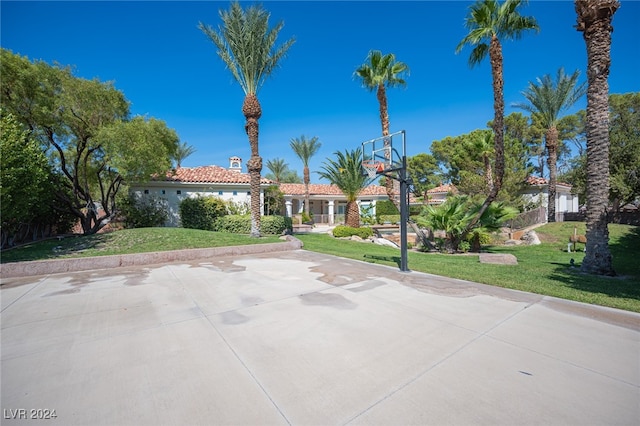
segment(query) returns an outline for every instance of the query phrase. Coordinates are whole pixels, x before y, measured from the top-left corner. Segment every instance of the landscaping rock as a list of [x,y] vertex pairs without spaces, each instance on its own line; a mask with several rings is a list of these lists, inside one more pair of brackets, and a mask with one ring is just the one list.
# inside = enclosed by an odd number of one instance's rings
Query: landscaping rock
[[485,253],[480,253],[479,257],[480,263],[493,264],[516,265],[518,264],[517,259],[514,255],[510,254]]
[[523,241],[529,245],[540,245],[541,243],[535,231],[532,230],[527,232],[521,237],[522,242]]
[[397,244],[387,239],[383,238],[374,238],[373,241],[375,244],[392,247],[396,248],[400,247]]

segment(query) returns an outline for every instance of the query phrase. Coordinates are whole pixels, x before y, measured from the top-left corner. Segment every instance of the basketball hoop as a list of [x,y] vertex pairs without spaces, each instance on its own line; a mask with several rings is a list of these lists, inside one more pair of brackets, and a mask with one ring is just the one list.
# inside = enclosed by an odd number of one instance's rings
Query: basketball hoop
[[362,162],[362,166],[366,173],[370,179],[375,179],[376,175],[384,170],[384,163],[379,161],[366,160]]

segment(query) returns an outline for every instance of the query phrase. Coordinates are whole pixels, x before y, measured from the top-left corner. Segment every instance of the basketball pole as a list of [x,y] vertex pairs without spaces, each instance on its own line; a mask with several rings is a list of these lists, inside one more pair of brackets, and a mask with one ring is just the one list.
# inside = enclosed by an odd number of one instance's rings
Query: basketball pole
[[402,165],[399,171],[400,189],[400,214],[401,218],[400,229],[401,262],[400,269],[403,272],[411,272],[408,268],[408,259],[407,226],[409,218],[408,200],[407,195],[408,195],[407,168],[407,164],[406,155],[402,155]]

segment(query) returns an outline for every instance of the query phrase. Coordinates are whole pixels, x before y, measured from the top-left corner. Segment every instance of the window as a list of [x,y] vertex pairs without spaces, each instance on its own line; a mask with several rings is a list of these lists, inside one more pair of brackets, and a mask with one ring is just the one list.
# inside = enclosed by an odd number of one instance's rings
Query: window
[[179,195],[183,194],[182,193],[181,190],[177,190],[176,194],[177,193]]
[[247,191],[247,195],[251,195],[251,192],[249,191]]
[[237,191],[233,191],[233,196],[237,196]]
[[147,189],[145,189],[144,192],[145,195],[148,195],[149,194],[149,190]]
[[219,195],[223,196],[221,195],[223,195],[223,191],[219,191],[218,194]]
[[161,192],[163,196],[164,195],[166,194],[166,190],[163,189]]

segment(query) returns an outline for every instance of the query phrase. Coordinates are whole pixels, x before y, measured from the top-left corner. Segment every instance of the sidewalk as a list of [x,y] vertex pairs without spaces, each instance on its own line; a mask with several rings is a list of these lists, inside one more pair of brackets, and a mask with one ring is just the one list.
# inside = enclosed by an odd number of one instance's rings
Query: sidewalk
[[208,259],[3,279],[1,290],[1,383],[2,424],[35,424],[34,420],[20,420],[55,410],[56,417],[45,424],[74,425],[209,425],[468,424],[631,425],[640,421],[640,315],[415,272],[404,273],[392,268],[299,250],[266,253],[219,255]]

